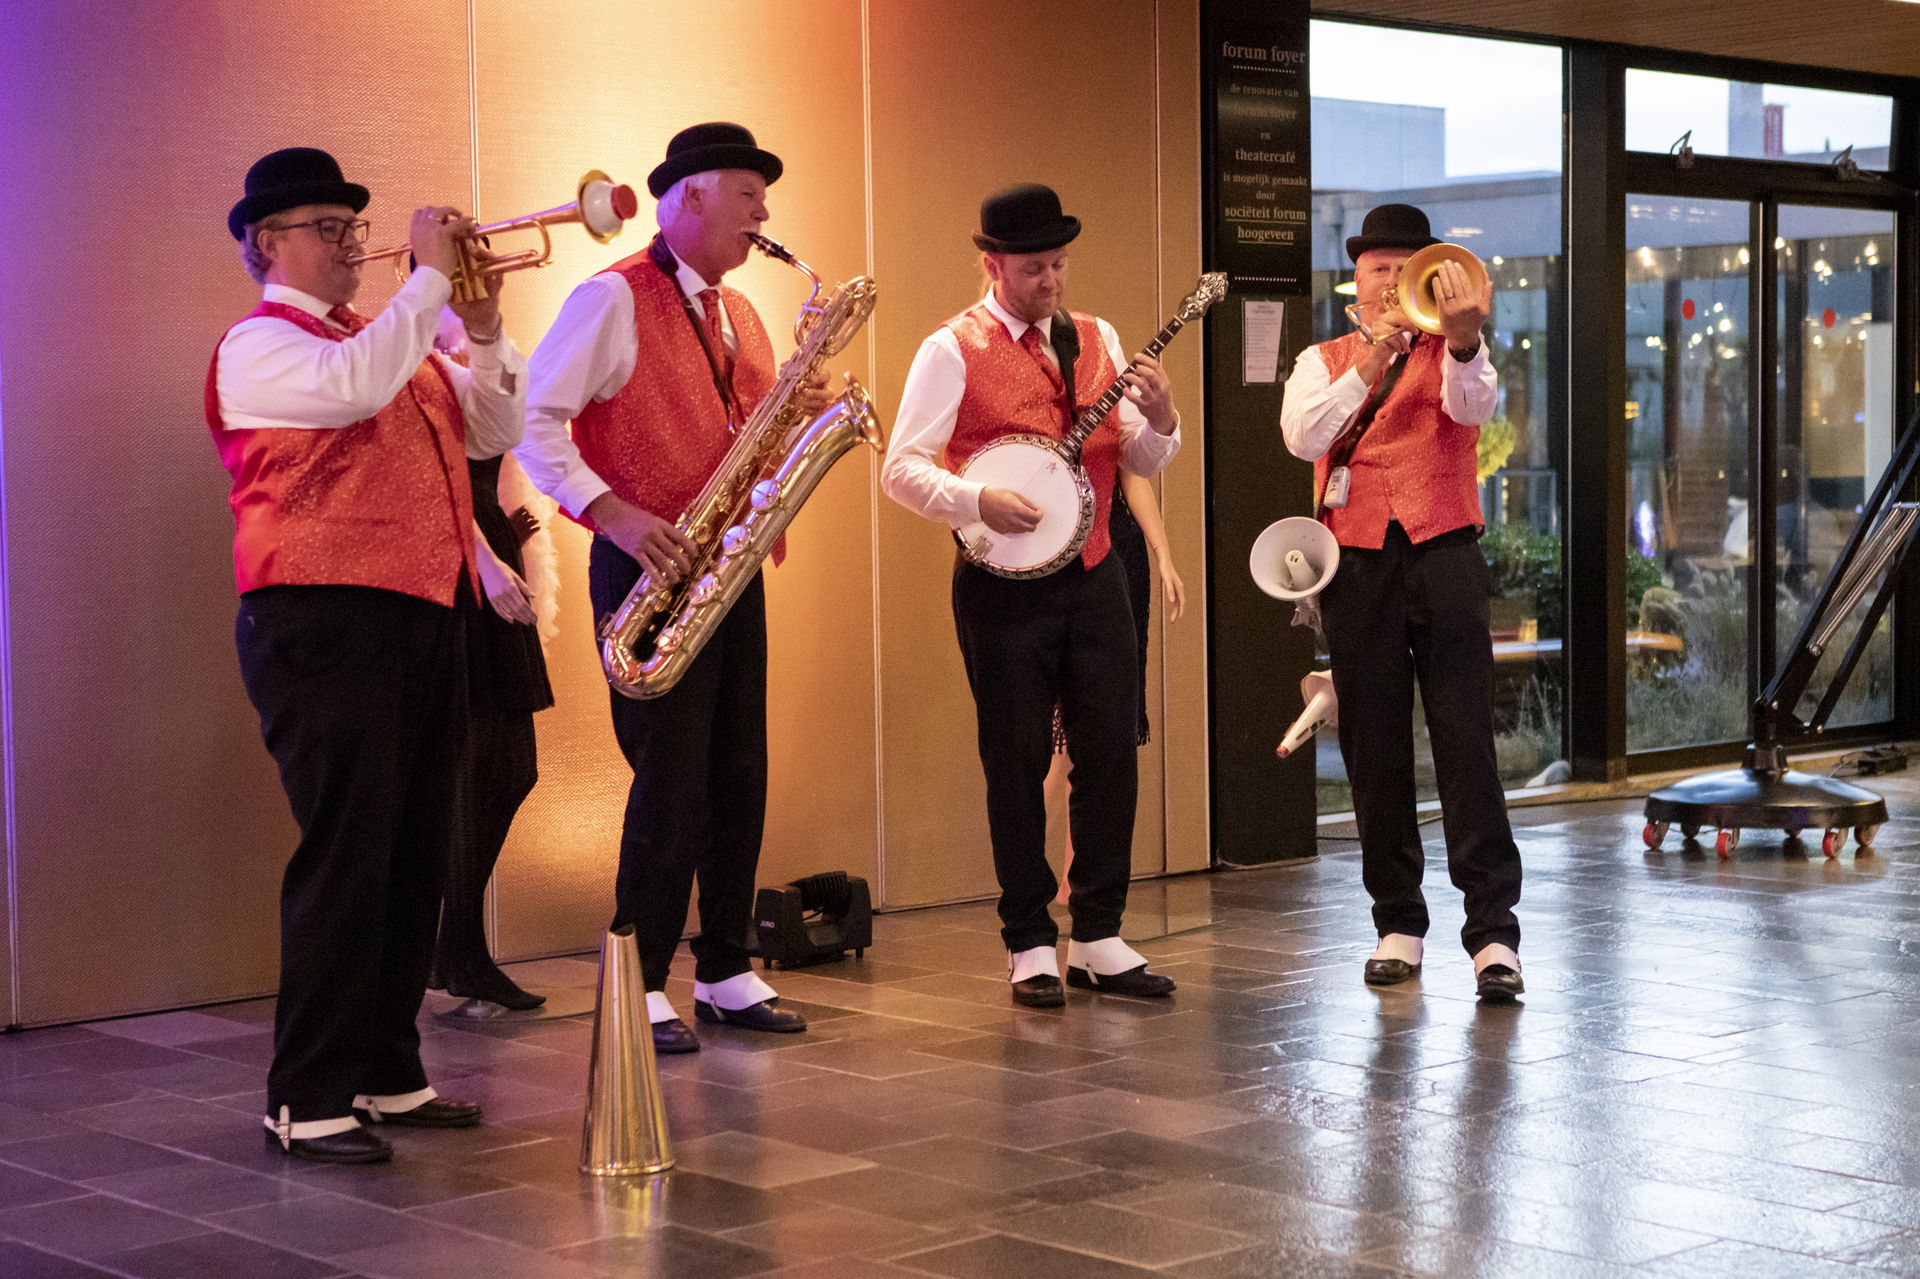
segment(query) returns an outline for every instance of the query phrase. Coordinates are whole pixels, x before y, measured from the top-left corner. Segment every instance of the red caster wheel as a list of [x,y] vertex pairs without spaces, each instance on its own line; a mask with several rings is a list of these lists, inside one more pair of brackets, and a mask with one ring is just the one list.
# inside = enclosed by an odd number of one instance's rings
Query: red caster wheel
[[1822,840],[1821,847],[1822,855],[1829,859],[1835,858],[1844,845],[1846,834],[1844,828],[1830,828],[1825,831]]
[[1854,833],[1858,848],[1856,852],[1866,850],[1872,847],[1877,836],[1880,826],[1876,824],[1871,826],[1856,827]]
[[1739,828],[1723,828],[1719,830],[1716,842],[1716,853],[1720,858],[1725,859],[1729,857],[1733,849],[1738,846],[1740,834]]
[[1648,849],[1655,850],[1659,849],[1669,829],[1669,823],[1649,821],[1645,826],[1642,833],[1643,842]]

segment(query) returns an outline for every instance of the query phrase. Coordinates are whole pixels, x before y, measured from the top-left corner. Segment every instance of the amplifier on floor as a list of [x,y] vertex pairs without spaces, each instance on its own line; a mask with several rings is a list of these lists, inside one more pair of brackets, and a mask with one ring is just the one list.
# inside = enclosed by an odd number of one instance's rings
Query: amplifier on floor
[[759,889],[756,906],[759,951],[766,968],[798,968],[837,960],[850,950],[859,958],[872,941],[872,910],[867,880],[841,872],[827,872],[802,878],[780,887]]

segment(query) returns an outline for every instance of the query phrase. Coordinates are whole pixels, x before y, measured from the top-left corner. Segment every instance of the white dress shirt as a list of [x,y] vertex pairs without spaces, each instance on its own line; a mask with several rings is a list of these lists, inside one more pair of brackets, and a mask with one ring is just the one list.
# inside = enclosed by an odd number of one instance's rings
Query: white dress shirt
[[[959,528],[979,520],[979,498],[986,485],[959,478],[942,465],[941,459],[953,433],[966,384],[966,369],[959,343],[951,329],[943,325],[921,344],[907,376],[881,476],[882,490],[895,501],[921,515]],[[1155,475],[1179,452],[1181,439],[1177,414],[1173,432],[1164,436],[1153,430],[1133,401],[1122,399],[1114,413],[1121,435],[1120,466],[1141,477]],[[1017,344],[1030,325],[1004,309],[990,291],[984,304]],[[1099,334],[1116,371],[1125,369],[1129,362],[1110,323],[1097,319]],[[1058,365],[1050,340],[1052,317],[1040,329],[1043,352]],[[1076,387],[1076,394],[1106,390]]]
[[[219,347],[216,382],[221,420],[227,429],[338,429],[372,417],[392,401],[432,352],[441,310],[452,295],[448,278],[432,267],[418,267],[384,310],[359,333],[336,343],[274,317],[253,317],[233,326]],[[504,332],[495,344],[470,346],[471,368],[442,360],[465,418],[465,453],[474,460],[497,456],[519,442],[524,425],[525,362]],[[332,327],[329,304],[303,291],[270,283],[263,288],[263,299],[305,311]]]
[[[1280,420],[1286,447],[1296,457],[1312,462],[1325,454],[1369,398],[1370,388],[1354,368],[1334,380],[1316,345],[1303,351],[1285,385]],[[1473,358],[1462,362],[1446,351],[1441,356],[1442,407],[1448,416],[1463,425],[1479,425],[1494,413],[1498,399],[1497,375],[1482,340]],[[1442,337],[1423,334],[1421,341],[1445,341]]]
[[[576,517],[611,487],[584,462],[567,425],[589,402],[605,402],[621,390],[633,374],[639,355],[632,288],[622,275],[604,271],[589,278],[573,290],[531,359],[525,437],[515,455],[536,486]],[[705,317],[700,291],[715,286],[682,261],[675,277],[697,316]],[[720,309],[722,336],[729,351],[737,356],[740,342],[724,305]]]

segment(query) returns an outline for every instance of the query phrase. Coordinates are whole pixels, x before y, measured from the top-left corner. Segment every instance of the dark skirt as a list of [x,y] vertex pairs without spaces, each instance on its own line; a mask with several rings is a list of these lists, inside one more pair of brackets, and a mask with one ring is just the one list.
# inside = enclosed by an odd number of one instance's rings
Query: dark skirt
[[[508,621],[484,602],[469,614],[468,657],[471,706],[479,713],[533,713],[555,704],[539,635],[534,626]],[[480,461],[469,461],[475,522],[493,552],[520,574],[525,572],[521,548],[511,520],[497,499],[501,457]]]

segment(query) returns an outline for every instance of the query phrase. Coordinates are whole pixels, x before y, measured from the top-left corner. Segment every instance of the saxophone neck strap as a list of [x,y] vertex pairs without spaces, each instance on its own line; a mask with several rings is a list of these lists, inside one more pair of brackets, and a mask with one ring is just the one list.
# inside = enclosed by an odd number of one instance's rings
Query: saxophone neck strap
[[745,419],[718,355],[711,346],[700,314],[680,283],[678,273],[679,261],[661,233],[657,232],[649,244],[647,251],[652,262],[673,286],[683,312],[707,361],[714,386],[723,406],[730,430],[736,432]]

